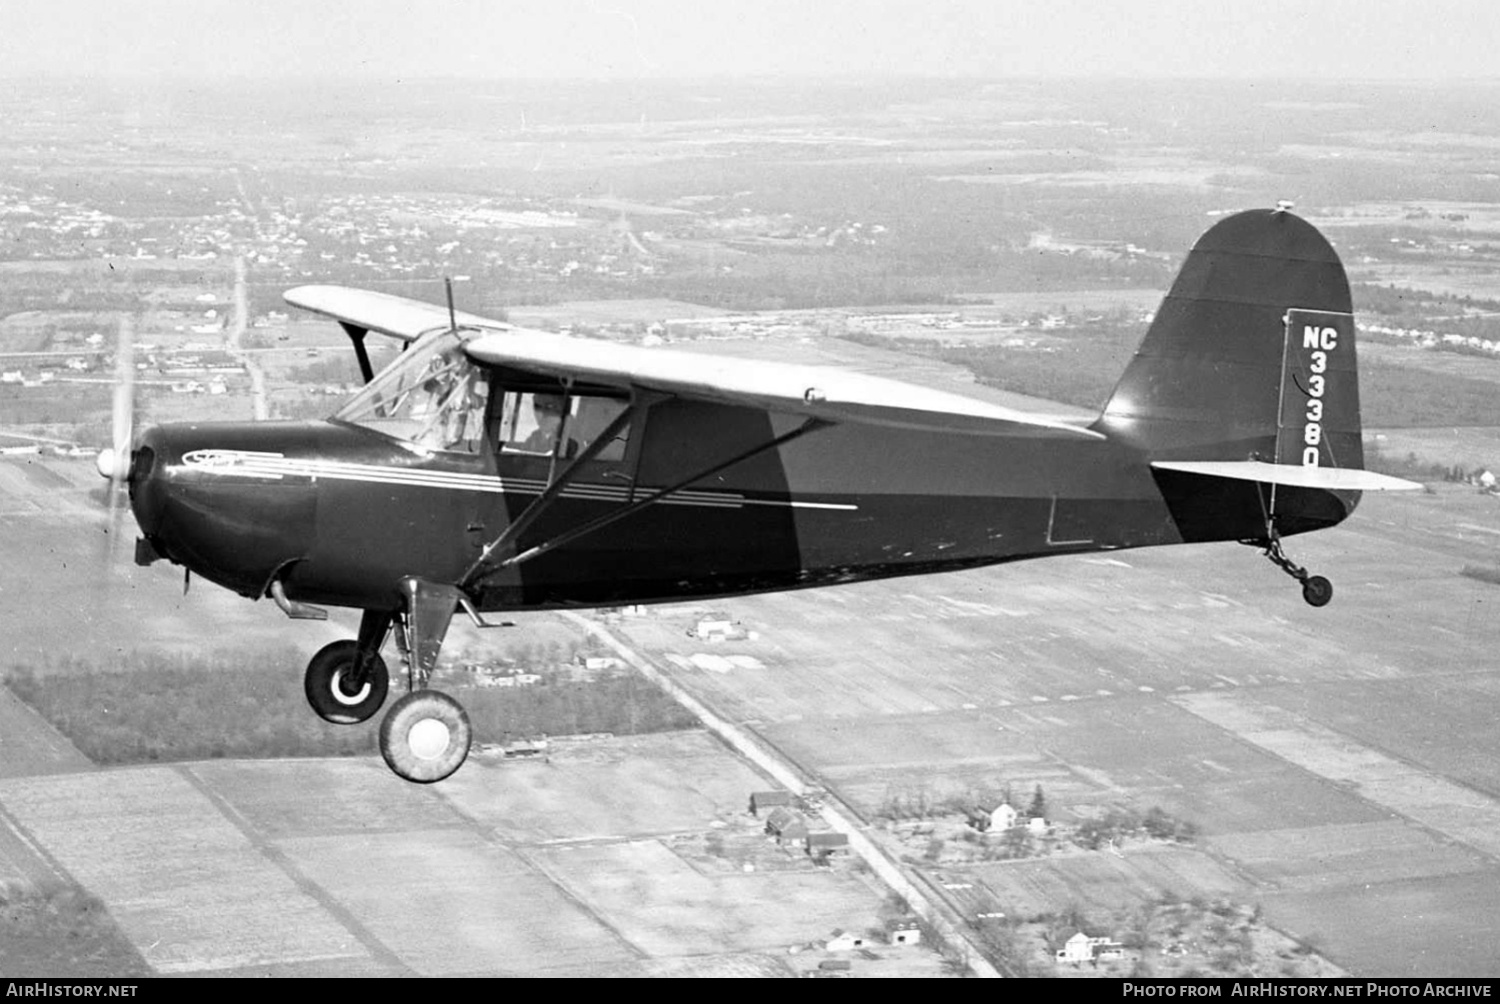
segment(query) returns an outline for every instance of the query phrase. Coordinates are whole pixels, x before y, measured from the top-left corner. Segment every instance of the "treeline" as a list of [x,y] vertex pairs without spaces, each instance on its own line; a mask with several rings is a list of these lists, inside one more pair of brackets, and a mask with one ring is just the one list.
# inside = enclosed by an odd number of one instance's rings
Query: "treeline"
[[1475,467],[1424,460],[1414,452],[1409,452],[1403,457],[1384,449],[1378,440],[1366,442],[1364,448],[1364,466],[1369,470],[1417,481],[1479,484],[1479,478],[1492,467],[1482,464]]
[[1500,407],[1496,407],[1497,385],[1491,381],[1441,374],[1416,368],[1366,360],[1360,367],[1360,387],[1363,424],[1367,428],[1466,426],[1492,427],[1500,423]]
[[1443,320],[1445,326],[1469,320],[1487,320],[1483,318],[1462,318],[1455,316],[1471,309],[1500,310],[1500,301],[1476,299],[1471,296],[1451,296],[1389,284],[1384,286],[1366,283],[1352,285],[1351,290],[1353,300],[1359,309],[1392,318],[1405,319],[1425,327],[1425,319],[1435,317],[1453,317],[1453,321]]
[[954,347],[941,350],[939,358],[968,368],[980,383],[1008,391],[1026,394],[1084,408],[1097,409],[1104,405],[1144,333],[1140,328],[1123,327],[1112,331],[1098,330],[1089,337],[1074,337],[1054,346],[1029,348],[997,346]]
[[[126,263],[116,267],[100,261],[82,261],[68,265],[66,272],[49,269],[7,268],[0,278],[0,317],[27,311],[50,311],[138,313],[148,308],[149,296],[167,288],[202,286],[206,290],[223,289],[230,281],[223,266],[197,269],[165,269]],[[185,302],[176,306],[193,310],[200,305]]]
[[[336,726],[322,721],[307,707],[301,680],[302,657],[289,648],[268,658],[237,653],[190,656],[138,651],[125,654],[118,663],[106,667],[72,658],[50,662],[39,669],[17,666],[6,673],[4,683],[99,765],[231,758],[361,756],[376,753],[376,719],[360,727]],[[525,737],[600,732],[631,734],[693,727],[697,721],[657,686],[636,675],[621,672],[580,682],[547,676],[542,684],[526,687],[465,690],[460,696],[469,713],[476,743],[502,743]]]
[[101,414],[107,416],[111,407],[111,387],[106,384],[76,384],[55,382],[41,387],[27,388],[17,384],[0,384],[0,423],[19,426],[83,426],[98,421]]
[[911,338],[887,338],[854,332],[842,336],[844,340],[936,358],[968,369],[980,384],[1093,410],[1102,407],[1143,337],[1146,326],[1140,322],[1117,317],[1080,325],[1062,334],[1048,331],[1045,346],[1009,346],[997,344],[946,346],[935,340]]
[[[935,357],[968,368],[981,384],[1089,409],[1103,406],[1144,334],[1145,325],[1138,322],[1104,323],[1070,329],[1066,334],[1048,332],[1048,344],[1028,347],[996,345],[944,346],[937,342],[919,339],[890,339],[856,333],[843,336],[846,340]],[[1500,421],[1495,382],[1455,376],[1367,359],[1360,368],[1362,422],[1367,429],[1452,426],[1496,426]]]
[[563,680],[545,674],[541,683],[529,686],[464,690],[460,697],[470,716],[477,741],[502,742],[528,737],[600,732],[635,734],[676,730],[697,726],[697,720],[659,687],[637,674],[625,672],[603,675],[587,680]]

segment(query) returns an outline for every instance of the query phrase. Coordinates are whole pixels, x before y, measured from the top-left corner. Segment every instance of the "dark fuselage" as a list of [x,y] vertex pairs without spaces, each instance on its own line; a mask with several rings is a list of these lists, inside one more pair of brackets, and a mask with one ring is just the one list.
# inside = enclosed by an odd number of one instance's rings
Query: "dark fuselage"
[[[961,568],[1061,553],[1259,536],[1265,524],[1251,486],[1230,486],[1214,504],[1213,529],[1182,529],[1183,499],[1203,499],[1203,479],[1151,471],[1145,452],[1120,442],[946,434],[855,425],[830,425],[754,455],[555,550],[483,576],[468,590],[480,610],[598,606],[801,587]],[[361,426],[324,422],[159,426],[145,433],[131,492],[137,518],[157,552],[230,589],[257,598],[279,577],[292,600],[368,609],[395,609],[402,577],[457,583],[489,543],[538,499],[557,467],[551,459],[487,446],[472,453],[428,452]],[[586,462],[518,542],[517,551],[544,542],[798,427],[799,419],[750,408],[670,399],[647,408],[632,422],[622,458]],[[1306,526],[1288,517],[1283,533],[1337,523],[1353,502],[1309,491]]]

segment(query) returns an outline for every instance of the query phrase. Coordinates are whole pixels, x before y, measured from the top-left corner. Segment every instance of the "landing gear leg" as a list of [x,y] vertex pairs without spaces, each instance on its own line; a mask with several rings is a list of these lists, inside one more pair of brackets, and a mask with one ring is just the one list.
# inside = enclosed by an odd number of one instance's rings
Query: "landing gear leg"
[[471,724],[461,704],[447,695],[427,689],[447,628],[463,594],[456,587],[407,578],[400,583],[406,598],[406,609],[397,615],[398,645],[406,655],[410,693],[396,701],[383,718],[379,732],[379,748],[388,766],[401,778],[417,783],[431,783],[448,777],[462,765],[468,754],[472,736]]
[[1264,555],[1287,574],[1302,583],[1303,599],[1312,607],[1322,607],[1332,600],[1333,586],[1327,578],[1310,574],[1304,567],[1298,565],[1286,556],[1279,535],[1273,526],[1268,524],[1266,540],[1257,543],[1264,547]]
[[319,651],[308,664],[304,681],[305,694],[313,710],[326,721],[336,724],[355,724],[367,720],[377,712],[387,696],[389,680],[387,668],[378,652],[390,630],[393,613],[366,610],[361,621],[358,639],[333,642]]

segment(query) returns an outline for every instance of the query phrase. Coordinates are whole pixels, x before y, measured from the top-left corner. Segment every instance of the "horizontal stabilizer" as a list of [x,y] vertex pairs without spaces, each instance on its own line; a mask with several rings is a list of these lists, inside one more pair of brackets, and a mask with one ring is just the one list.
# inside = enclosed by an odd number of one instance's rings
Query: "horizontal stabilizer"
[[1214,477],[1298,487],[1342,491],[1384,491],[1421,489],[1421,484],[1360,469],[1266,463],[1261,461],[1158,461],[1151,464],[1154,469],[1169,470]]
[[482,335],[464,344],[470,357],[480,362],[563,379],[573,379],[610,386],[651,390],[689,399],[760,408],[835,422],[848,422],[930,431],[1029,438],[1104,439],[1102,434],[1057,419],[1037,416],[961,395],[839,369],[643,347],[539,332],[517,331]]

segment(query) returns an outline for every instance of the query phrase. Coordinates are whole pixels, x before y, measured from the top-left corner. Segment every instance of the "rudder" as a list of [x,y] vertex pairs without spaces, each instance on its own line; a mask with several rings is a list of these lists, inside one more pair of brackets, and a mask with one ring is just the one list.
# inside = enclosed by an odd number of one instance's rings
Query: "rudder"
[[[1361,469],[1363,462],[1354,326],[1348,280],[1335,250],[1314,226],[1284,210],[1251,210],[1220,220],[1197,241],[1094,428],[1143,452],[1149,462],[1192,461],[1263,462],[1311,467]],[[1335,524],[1352,512],[1359,493],[1315,488],[1273,488],[1269,495],[1257,481],[1158,469],[1157,481],[1185,540],[1240,539],[1264,536],[1270,515],[1282,535]]]

